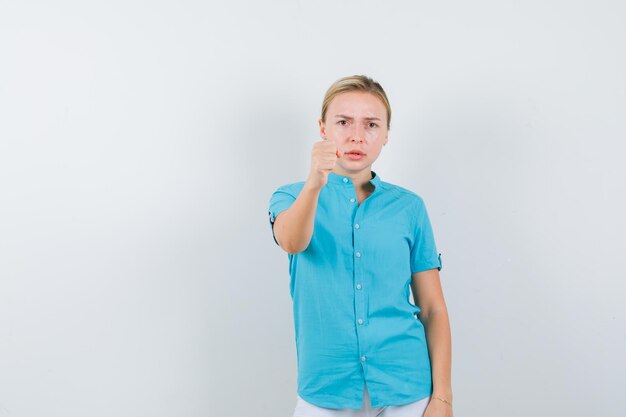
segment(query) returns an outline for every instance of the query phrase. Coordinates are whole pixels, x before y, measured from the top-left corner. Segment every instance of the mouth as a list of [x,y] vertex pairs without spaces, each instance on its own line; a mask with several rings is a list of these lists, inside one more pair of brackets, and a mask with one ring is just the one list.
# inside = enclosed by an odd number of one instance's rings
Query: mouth
[[358,150],[352,150],[345,153],[345,154],[348,159],[355,160],[359,160],[365,157],[365,153],[362,152]]

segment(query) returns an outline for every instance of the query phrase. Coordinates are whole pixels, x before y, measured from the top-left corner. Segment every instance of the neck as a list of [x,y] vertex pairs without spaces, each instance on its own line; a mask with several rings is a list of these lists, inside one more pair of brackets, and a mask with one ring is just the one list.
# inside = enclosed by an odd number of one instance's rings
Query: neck
[[371,166],[364,169],[360,171],[354,172],[349,172],[338,170],[336,165],[332,172],[338,175],[349,177],[352,181],[356,189],[369,189],[371,185],[370,180],[372,179]]

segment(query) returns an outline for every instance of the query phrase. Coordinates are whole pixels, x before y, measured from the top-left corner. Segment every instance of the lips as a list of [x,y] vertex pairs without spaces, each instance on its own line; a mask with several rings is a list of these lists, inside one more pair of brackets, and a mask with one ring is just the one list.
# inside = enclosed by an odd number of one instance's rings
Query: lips
[[345,157],[350,160],[355,161],[361,160],[365,157],[365,153],[357,149],[353,149],[353,150],[348,151],[345,153]]

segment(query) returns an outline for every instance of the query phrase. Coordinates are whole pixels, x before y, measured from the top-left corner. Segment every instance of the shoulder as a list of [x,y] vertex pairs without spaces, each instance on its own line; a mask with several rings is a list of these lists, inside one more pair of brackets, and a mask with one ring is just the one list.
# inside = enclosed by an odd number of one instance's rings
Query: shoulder
[[294,196],[295,198],[299,194],[303,187],[305,183],[305,181],[300,181],[298,182],[289,183],[279,186],[274,192],[274,194],[279,193],[286,193]]
[[415,192],[399,185],[391,184],[383,182],[384,189],[386,190],[386,194],[390,195],[397,200],[400,206],[405,209],[399,211],[408,219],[413,228],[422,228],[425,222],[429,221],[425,202],[422,196]]
[[392,198],[399,200],[408,205],[412,206],[416,208],[421,208],[425,206],[424,199],[417,193],[411,190],[401,186],[383,181],[381,181],[381,185],[384,191]]

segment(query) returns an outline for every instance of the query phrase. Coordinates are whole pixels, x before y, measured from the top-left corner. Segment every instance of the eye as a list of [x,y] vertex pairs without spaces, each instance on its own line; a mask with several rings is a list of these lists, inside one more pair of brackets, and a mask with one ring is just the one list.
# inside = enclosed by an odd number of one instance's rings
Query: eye
[[370,127],[375,128],[373,127],[378,127],[378,125],[376,123],[372,122],[369,123]]
[[342,120],[344,119],[340,120],[337,122],[337,123],[343,126],[344,125],[346,125],[343,123],[347,123],[346,120]]

